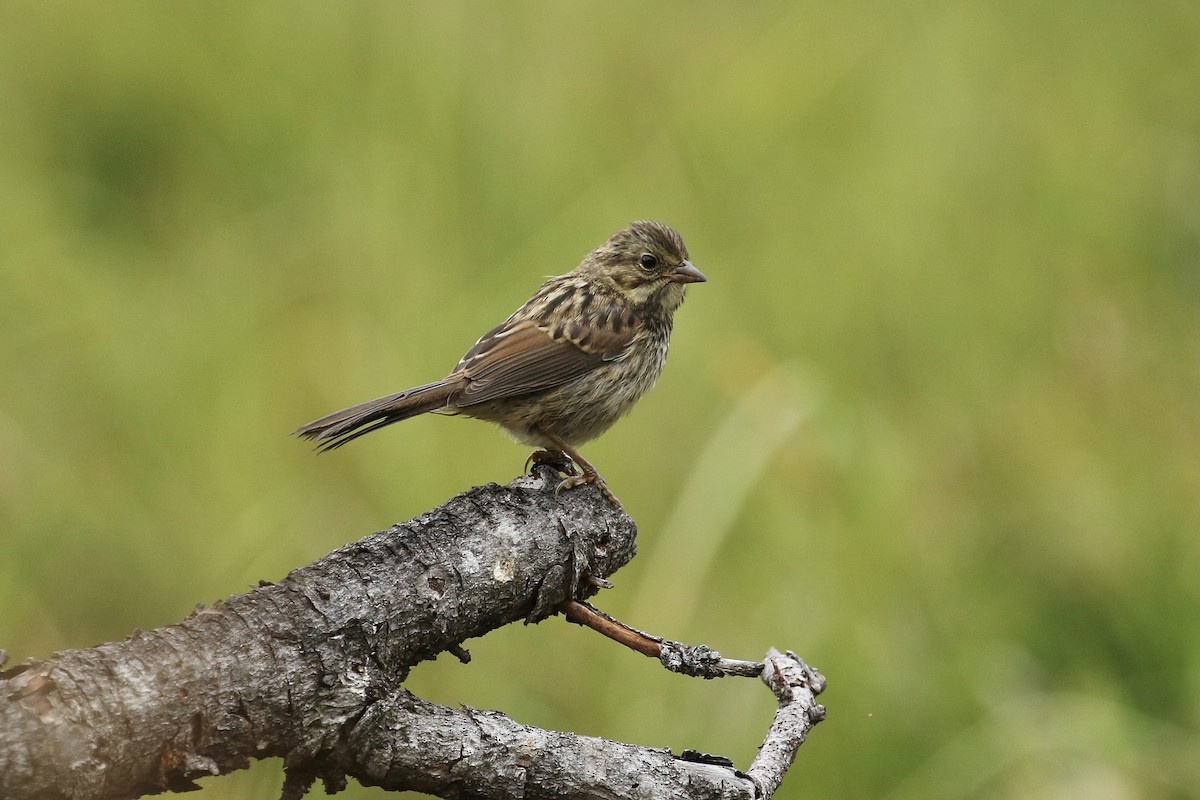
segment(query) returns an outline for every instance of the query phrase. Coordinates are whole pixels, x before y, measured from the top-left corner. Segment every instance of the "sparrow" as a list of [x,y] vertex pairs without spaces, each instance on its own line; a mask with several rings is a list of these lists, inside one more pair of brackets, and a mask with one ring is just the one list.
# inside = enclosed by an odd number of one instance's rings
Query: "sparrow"
[[708,280],[690,261],[682,237],[673,228],[656,221],[635,221],[587,255],[574,270],[546,281],[526,303],[475,343],[445,378],[329,414],[299,428],[294,435],[317,442],[319,452],[334,449],[376,429],[428,412],[468,416],[496,423],[517,441],[540,449],[529,460],[553,464],[565,475],[555,492],[591,483],[619,509],[621,505],[596,470],[576,448],[601,434],[628,412],[655,383],[665,366],[674,314],[684,300],[687,285]]

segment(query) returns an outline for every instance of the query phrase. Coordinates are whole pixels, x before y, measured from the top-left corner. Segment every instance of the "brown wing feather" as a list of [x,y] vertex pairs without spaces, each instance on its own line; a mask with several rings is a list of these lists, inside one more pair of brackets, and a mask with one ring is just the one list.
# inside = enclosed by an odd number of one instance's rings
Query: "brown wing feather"
[[615,312],[602,314],[589,314],[586,322],[540,326],[532,320],[508,321],[482,338],[463,358],[452,374],[463,373],[468,378],[461,393],[455,400],[455,405],[462,407],[503,397],[525,394],[559,386],[619,356],[633,339],[634,327],[617,321],[622,316]]

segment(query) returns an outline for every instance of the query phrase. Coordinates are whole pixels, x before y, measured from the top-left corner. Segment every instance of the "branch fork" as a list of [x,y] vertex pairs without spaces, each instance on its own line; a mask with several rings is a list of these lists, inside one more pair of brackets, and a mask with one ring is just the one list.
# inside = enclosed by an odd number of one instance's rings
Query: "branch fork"
[[[336,792],[350,775],[364,784],[452,797],[525,798],[644,796],[671,798],[765,798],[774,792],[804,739],[825,712],[815,700],[825,680],[792,654],[770,651],[761,663],[726,659],[709,648],[685,646],[626,626],[582,602],[633,556],[636,532],[634,522],[590,486],[555,495],[558,479],[549,468],[535,468],[533,476],[469,490],[424,515],[354,542],[285,577],[192,613],[180,623],[83,650],[69,650],[0,671],[0,798],[24,800],[41,797],[111,799],[198,788],[195,780],[245,768],[252,758],[282,757],[286,772],[284,800],[298,800],[317,779]],[[465,641],[517,620],[536,621],[557,612],[658,660],[669,670],[702,678],[759,675],[780,700],[759,755],[744,774],[694,752],[678,758],[662,751],[524,726],[496,712],[438,706],[418,699],[398,686],[413,666],[446,651],[467,662]]]

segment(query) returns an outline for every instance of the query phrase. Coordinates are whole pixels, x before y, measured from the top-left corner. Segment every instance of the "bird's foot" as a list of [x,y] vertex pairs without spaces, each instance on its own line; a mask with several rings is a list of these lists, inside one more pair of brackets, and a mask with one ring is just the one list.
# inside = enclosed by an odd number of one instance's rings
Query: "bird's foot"
[[574,477],[580,474],[571,458],[561,450],[553,449],[537,450],[530,454],[525,464],[525,470],[529,471],[531,467],[545,465],[566,476]]
[[618,511],[624,511],[623,506],[617,498],[608,488],[605,482],[595,470],[584,467],[583,475],[571,475],[559,483],[555,490],[556,499],[562,490],[590,484],[596,487],[604,498],[608,500]]
[[[537,430],[545,440],[556,446],[556,449],[535,452],[530,458],[535,459],[548,455],[556,458],[562,456],[572,467],[568,470],[559,470],[567,476],[555,489],[556,499],[563,489],[569,489],[588,484],[595,486],[606,499],[620,512],[624,511],[623,505],[609,489],[594,467],[564,439],[545,427],[538,426]],[[575,471],[576,466],[580,472]]]

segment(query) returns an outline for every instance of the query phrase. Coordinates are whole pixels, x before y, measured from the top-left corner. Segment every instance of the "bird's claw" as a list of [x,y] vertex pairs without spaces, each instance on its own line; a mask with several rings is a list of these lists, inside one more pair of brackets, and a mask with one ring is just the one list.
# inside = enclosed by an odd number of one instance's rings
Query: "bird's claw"
[[570,489],[589,484],[595,486],[604,498],[608,500],[618,511],[624,511],[623,505],[609,489],[603,479],[596,472],[586,473],[582,475],[571,475],[560,482],[555,489],[556,500],[563,489]]
[[624,512],[622,504],[609,489],[594,467],[580,455],[564,440],[552,431],[539,426],[537,430],[544,439],[557,447],[535,452],[530,456],[530,461],[551,464],[567,477],[556,486],[554,494],[557,499],[562,490],[590,484],[596,487],[604,497],[619,511]]

